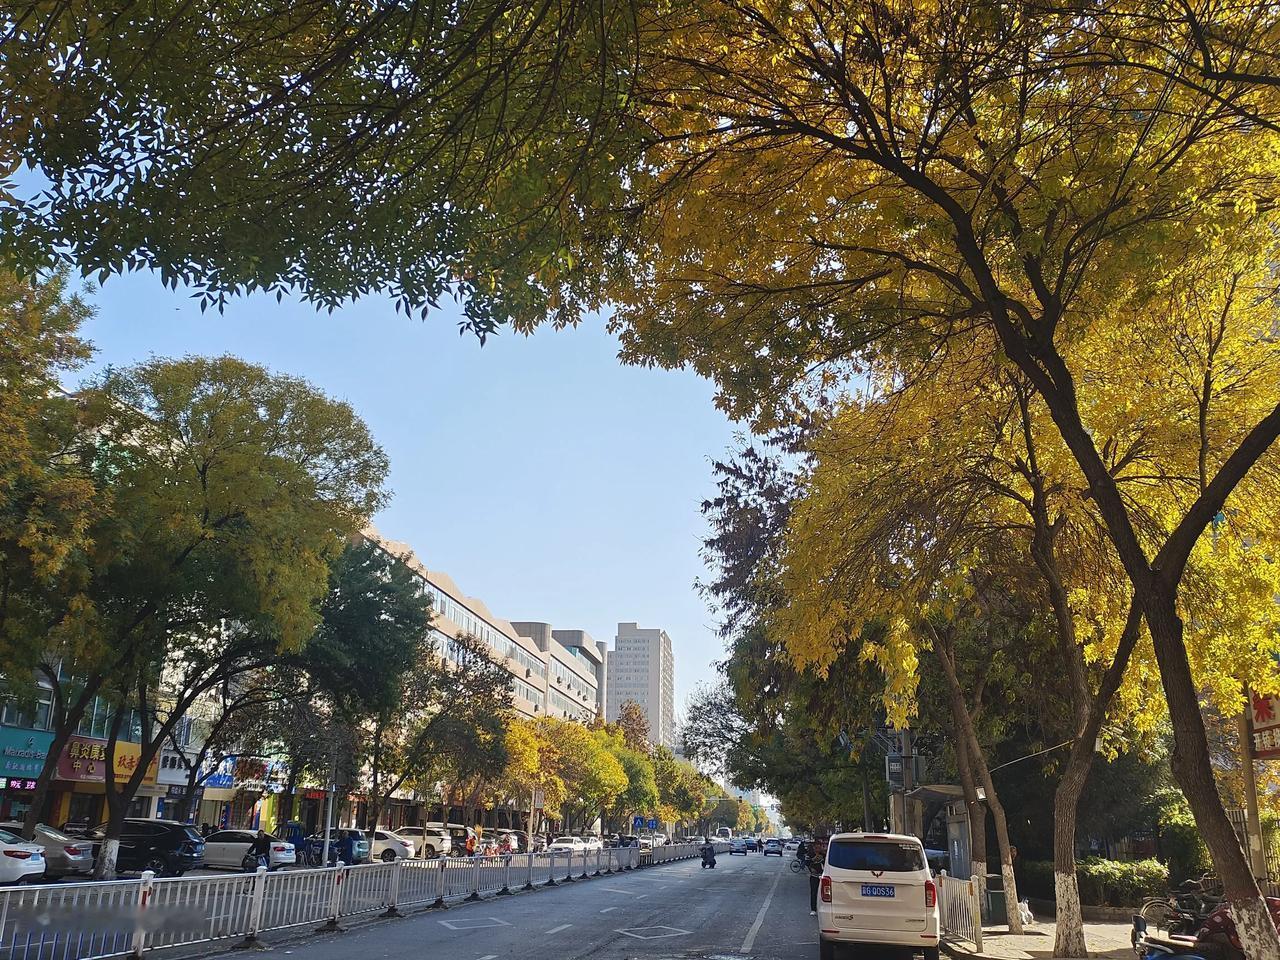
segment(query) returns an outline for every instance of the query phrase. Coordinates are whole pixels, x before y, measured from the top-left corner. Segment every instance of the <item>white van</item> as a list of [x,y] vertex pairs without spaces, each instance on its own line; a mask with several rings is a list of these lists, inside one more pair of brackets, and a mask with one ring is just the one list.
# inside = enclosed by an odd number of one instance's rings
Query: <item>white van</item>
[[921,842],[912,835],[841,833],[830,838],[819,889],[818,907],[820,960],[833,960],[836,943],[888,945],[923,950],[926,960],[939,960],[940,922],[936,889]]

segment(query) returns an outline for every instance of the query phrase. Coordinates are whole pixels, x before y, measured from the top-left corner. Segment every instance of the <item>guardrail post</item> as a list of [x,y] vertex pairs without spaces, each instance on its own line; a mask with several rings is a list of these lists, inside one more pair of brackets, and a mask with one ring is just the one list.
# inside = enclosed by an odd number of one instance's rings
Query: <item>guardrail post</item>
[[587,865],[588,853],[585,847],[582,853],[582,872],[579,879],[588,879],[588,870]]
[[532,850],[526,855],[527,859],[527,879],[523,889],[531,891],[534,887],[533,879],[534,873],[534,854]]
[[573,875],[573,857],[572,850],[569,850],[566,855],[567,866],[566,869],[566,875],[564,879],[567,882],[575,882],[575,879]]
[[512,854],[506,854],[504,857],[505,862],[504,867],[504,875],[502,888],[498,891],[499,895],[513,895],[510,887]]
[[549,861],[548,881],[546,882],[545,886],[554,886],[558,884],[555,878],[555,855],[554,851],[548,851]]
[[439,861],[440,868],[437,872],[437,896],[431,907],[435,909],[445,909],[446,907],[444,896],[446,885],[446,874],[448,857],[440,856]]
[[408,866],[408,859],[398,858],[393,862],[394,868],[389,882],[386,911],[381,916],[391,918],[402,916],[398,910],[398,901],[401,887],[403,870]]
[[481,900],[480,891],[480,865],[481,857],[478,855],[472,858],[471,883],[471,894],[466,898],[468,903]]
[[138,895],[136,905],[135,926],[131,946],[131,957],[141,957],[145,948],[146,932],[144,917],[149,907],[154,888],[154,878],[155,874],[151,871],[145,871],[141,876],[138,888]]
[[602,872],[601,867],[601,862],[603,858],[603,848],[598,848],[597,851],[596,864],[596,868],[593,876],[601,876]]
[[329,919],[318,929],[325,932],[341,930],[339,921],[343,888],[348,868],[346,864],[339,860],[334,869],[330,898]]
[[265,893],[265,887],[268,871],[266,867],[259,865],[256,870],[251,881],[250,902],[244,944],[249,945],[255,942],[261,929],[261,922]]

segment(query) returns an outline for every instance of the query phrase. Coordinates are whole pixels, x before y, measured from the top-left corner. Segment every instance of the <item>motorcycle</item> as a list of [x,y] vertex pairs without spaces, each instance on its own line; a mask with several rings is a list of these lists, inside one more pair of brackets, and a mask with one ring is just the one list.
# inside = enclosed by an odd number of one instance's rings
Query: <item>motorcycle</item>
[[716,868],[716,862],[714,849],[708,846],[703,848],[701,852],[702,855],[701,868]]

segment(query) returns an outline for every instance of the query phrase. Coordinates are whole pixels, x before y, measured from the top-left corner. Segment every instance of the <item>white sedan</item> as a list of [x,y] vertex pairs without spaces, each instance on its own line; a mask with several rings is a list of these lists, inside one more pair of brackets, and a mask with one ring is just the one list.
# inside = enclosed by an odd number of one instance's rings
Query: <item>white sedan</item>
[[411,859],[415,857],[415,846],[414,841],[393,831],[379,829],[374,832],[374,837],[371,847],[371,858],[387,862],[392,862],[398,858]]
[[[210,867],[232,868],[248,871],[256,870],[257,863],[249,852],[256,838],[256,832],[244,830],[225,830],[213,833],[205,840],[204,855],[204,865]],[[275,870],[296,864],[296,851],[292,844],[269,835],[270,843],[267,869]]]
[[580,837],[566,836],[554,839],[548,848],[549,852],[558,854],[563,853],[583,853],[586,849],[586,845]]
[[43,847],[39,844],[26,841],[18,835],[5,830],[0,830],[0,884],[17,884],[39,879],[45,872],[46,864],[43,852]]
[[594,852],[603,849],[603,842],[599,836],[590,835],[582,838],[585,849],[589,852]]

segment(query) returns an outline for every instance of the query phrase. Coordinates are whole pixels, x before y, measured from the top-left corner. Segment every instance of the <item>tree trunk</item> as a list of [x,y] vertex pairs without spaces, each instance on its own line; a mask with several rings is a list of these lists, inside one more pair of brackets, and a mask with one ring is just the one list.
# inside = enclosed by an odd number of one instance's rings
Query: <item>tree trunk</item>
[[947,681],[953,706],[953,713],[960,721],[959,735],[964,737],[972,766],[986,792],[986,801],[993,814],[1001,860],[1001,870],[1009,931],[1021,935],[1023,928],[1017,897],[1016,880],[1013,873],[1011,850],[1007,829],[1007,821],[992,780],[966,704],[954,663],[948,650],[944,650],[940,639],[935,632],[935,644]]
[[1213,776],[1206,735],[1195,686],[1183,643],[1183,628],[1172,593],[1154,581],[1143,608],[1153,642],[1174,733],[1174,747],[1171,759],[1172,771],[1187,800],[1221,881],[1245,954],[1250,960],[1280,960],[1280,940],[1236,833],[1226,815]]
[[953,704],[953,717],[957,730],[956,744],[957,764],[969,820],[970,840],[970,877],[976,880],[979,902],[985,902],[987,865],[986,854],[986,807],[978,795],[966,744],[958,734],[959,720],[955,718]]
[[65,749],[70,738],[75,732],[101,686],[102,677],[91,678],[81,690],[72,704],[55,725],[54,735],[45,762],[37,779],[31,803],[23,822],[22,835],[26,840],[31,840],[42,817],[56,769],[57,759]]

